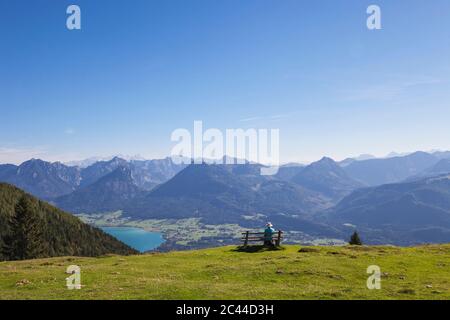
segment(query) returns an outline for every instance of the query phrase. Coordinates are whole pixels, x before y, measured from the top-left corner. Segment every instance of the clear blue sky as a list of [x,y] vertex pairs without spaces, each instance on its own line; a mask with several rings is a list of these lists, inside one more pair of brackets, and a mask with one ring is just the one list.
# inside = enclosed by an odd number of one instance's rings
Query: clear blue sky
[[[326,155],[338,159],[365,153],[383,155],[391,151],[399,152],[450,148],[450,2],[446,0],[402,0],[390,1],[341,0],[104,0],[100,1],[86,0],[1,0],[0,8],[0,162],[19,162],[31,157],[62,161],[115,154],[140,154],[149,158],[167,156],[171,151],[170,133],[177,128],[192,128],[194,120],[202,120],[207,128],[280,128],[281,156],[283,161],[312,161]],[[369,4],[378,4],[382,11],[382,31],[369,31],[366,27],[366,9]],[[69,4],[78,4],[82,11],[82,31],[66,30],[66,9]]]

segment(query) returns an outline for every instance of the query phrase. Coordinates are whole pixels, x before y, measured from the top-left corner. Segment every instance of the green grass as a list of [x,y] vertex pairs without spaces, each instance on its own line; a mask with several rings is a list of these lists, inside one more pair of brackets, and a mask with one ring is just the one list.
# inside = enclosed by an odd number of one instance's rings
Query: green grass
[[[299,253],[300,246],[286,246],[281,250],[274,251],[240,252],[234,247],[224,247],[204,250],[161,253],[127,257],[115,256],[96,258],[84,258],[68,257],[16,262],[0,262],[0,299],[450,299],[450,245],[431,245],[411,248],[381,247],[308,247]],[[82,268],[82,290],[68,290],[65,286],[66,268],[74,263]],[[366,286],[367,277],[366,270],[369,265],[378,265],[382,272],[381,290],[368,290]]]

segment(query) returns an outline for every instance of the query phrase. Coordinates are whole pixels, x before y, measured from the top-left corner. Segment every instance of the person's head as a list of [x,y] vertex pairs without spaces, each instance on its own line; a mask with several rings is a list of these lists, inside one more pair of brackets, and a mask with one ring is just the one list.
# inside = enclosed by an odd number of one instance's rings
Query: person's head
[[266,227],[271,228],[273,227],[272,223],[270,222],[269,221],[266,225]]

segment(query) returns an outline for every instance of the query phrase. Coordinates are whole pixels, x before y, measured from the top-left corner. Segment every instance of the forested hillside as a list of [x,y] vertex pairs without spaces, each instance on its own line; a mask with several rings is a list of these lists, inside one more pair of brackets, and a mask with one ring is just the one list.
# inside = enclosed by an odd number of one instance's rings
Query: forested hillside
[[31,196],[19,189],[7,184],[0,184],[0,260],[14,259],[17,253],[21,251],[20,247],[33,247],[33,256],[25,258],[64,256],[97,256],[109,253],[122,254],[132,254],[136,252],[131,248],[100,230],[84,223],[77,218]]

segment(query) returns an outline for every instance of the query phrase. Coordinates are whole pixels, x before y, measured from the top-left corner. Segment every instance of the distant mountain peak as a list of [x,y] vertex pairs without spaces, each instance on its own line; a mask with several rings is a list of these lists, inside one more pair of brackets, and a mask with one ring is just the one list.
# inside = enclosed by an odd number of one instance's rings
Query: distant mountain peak
[[50,164],[50,162],[45,161],[41,159],[33,158],[29,160],[24,162],[21,164],[19,165],[22,166],[32,165],[41,164]]
[[330,198],[337,200],[348,194],[355,189],[362,186],[361,183],[354,180],[332,159],[328,157],[323,157],[322,159],[307,166],[291,179],[292,181],[308,189],[321,193]]
[[338,171],[339,172],[343,172],[342,168],[340,167],[338,163],[331,158],[329,157],[324,157],[318,161],[312,163],[308,166],[305,167],[305,170],[312,170],[318,168],[325,168]]
[[315,163],[323,163],[332,164],[336,164],[336,163],[332,158],[325,156],[323,157],[322,158],[322,159]]
[[112,163],[128,163],[128,161],[118,156],[116,156],[111,159],[111,160],[105,162]]

